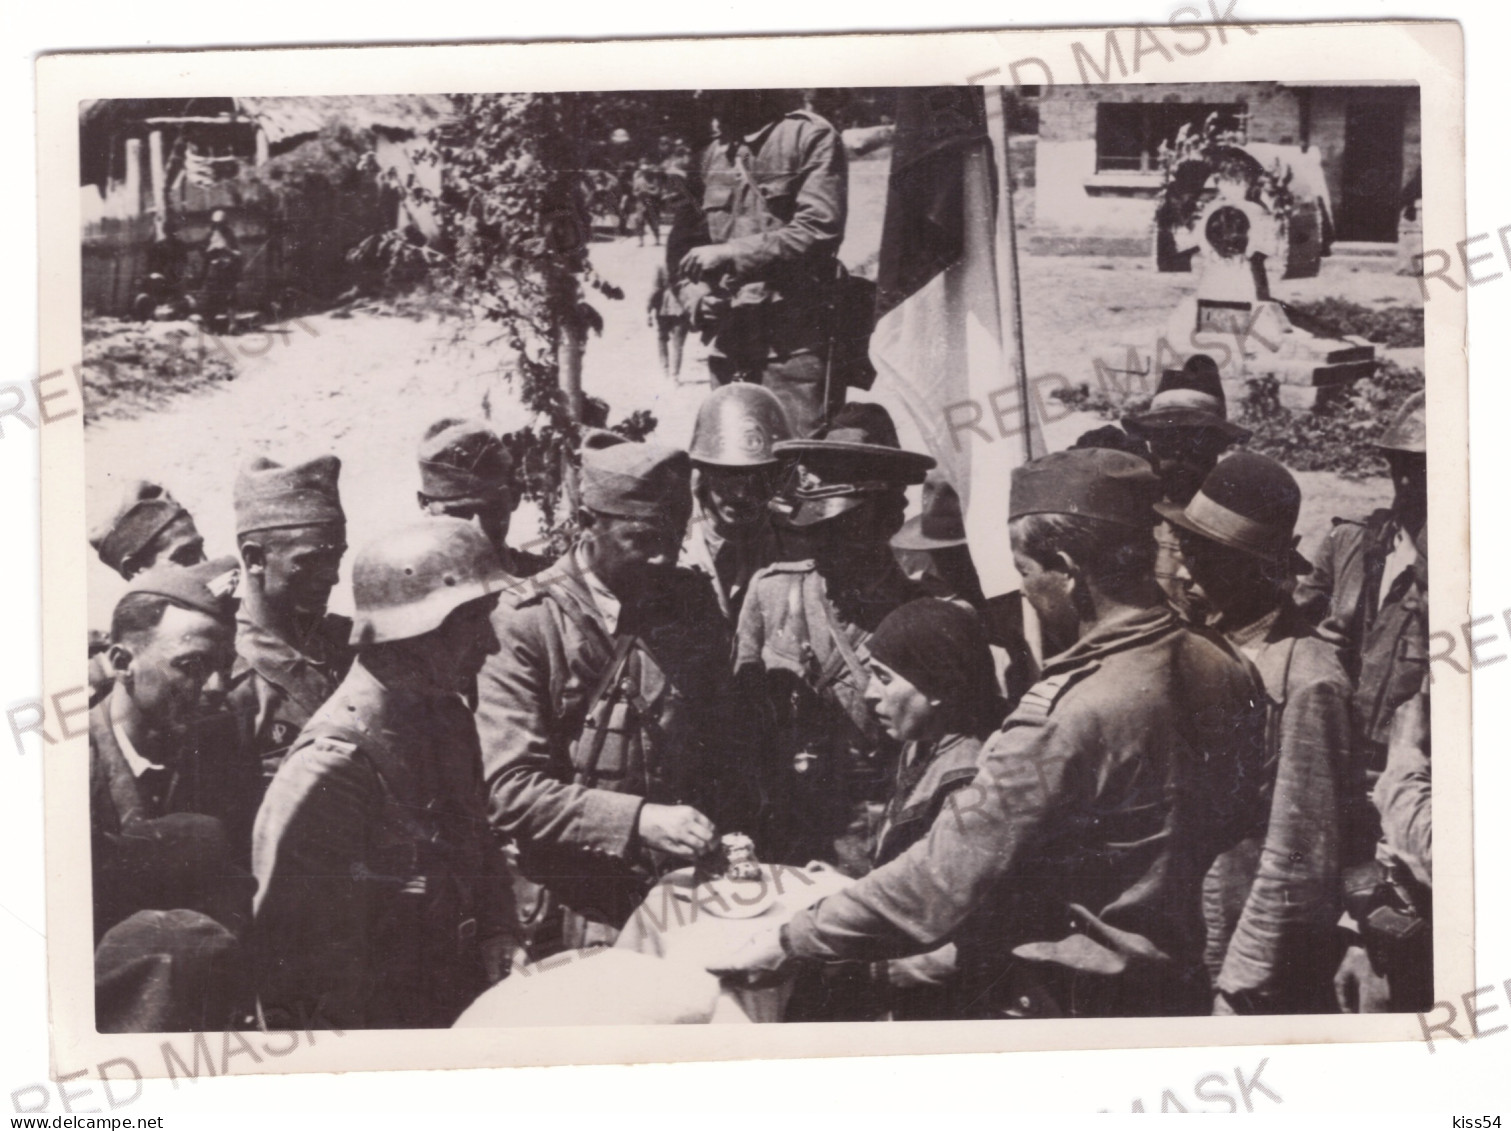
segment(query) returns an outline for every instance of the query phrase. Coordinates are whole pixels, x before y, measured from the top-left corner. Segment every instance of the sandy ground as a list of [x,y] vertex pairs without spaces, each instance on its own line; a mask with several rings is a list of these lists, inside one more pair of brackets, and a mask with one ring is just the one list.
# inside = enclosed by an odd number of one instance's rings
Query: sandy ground
[[[90,426],[87,442],[91,523],[124,478],[147,477],[166,484],[195,515],[212,554],[233,552],[232,485],[237,465],[259,451],[285,462],[332,450],[343,459],[342,494],[354,547],[415,514],[415,445],[426,424],[444,415],[481,415],[486,394],[496,426],[505,431],[523,422],[516,403],[497,377],[498,353],[475,338],[458,345],[449,324],[359,313],[350,317],[317,315],[270,341],[258,335],[228,340],[232,348],[263,354],[242,359],[237,379],[188,395],[154,415]],[[1107,343],[1145,339],[1194,283],[1192,276],[1160,275],[1144,260],[1027,256],[1021,264],[1029,373],[1058,372],[1094,380],[1089,358]],[[646,301],[661,248],[629,238],[595,245],[593,261],[602,275],[625,289],[623,302],[597,301],[605,320],[604,334],[587,345],[583,387],[610,402],[613,420],[636,408],[650,408],[659,418],[657,439],[685,445],[699,403],[709,388],[695,337],[679,380],[664,378],[658,365],[654,332],[645,322]],[[1276,283],[1277,297],[1299,300],[1337,293],[1359,302],[1400,303],[1419,299],[1417,282],[1391,274],[1387,263],[1328,261],[1320,278]],[[1388,484],[1381,480],[1351,482],[1326,472],[1298,475],[1307,499],[1302,514],[1303,553],[1317,544],[1334,514],[1360,514],[1388,500]],[[864,161],[853,167],[851,223],[841,258],[859,268],[874,263],[886,177],[885,161]],[[106,624],[123,583],[95,561],[90,562],[90,624]],[[1073,413],[1046,430],[1051,449],[1068,446],[1079,433],[1102,422]],[[517,545],[536,535],[536,515],[522,510],[514,525]],[[349,594],[343,583],[333,607],[349,610]],[[915,444],[903,422],[904,445]]]

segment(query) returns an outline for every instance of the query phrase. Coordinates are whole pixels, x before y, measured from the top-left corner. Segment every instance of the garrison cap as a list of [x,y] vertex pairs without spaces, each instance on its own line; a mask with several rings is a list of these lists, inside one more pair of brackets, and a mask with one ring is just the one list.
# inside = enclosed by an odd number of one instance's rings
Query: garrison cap
[[90,533],[89,540],[104,564],[119,572],[125,561],[145,548],[178,517],[189,513],[161,486],[146,480],[136,480],[127,484],[112,513]]
[[335,455],[323,455],[302,463],[285,467],[264,456],[255,457],[241,469],[232,491],[237,534],[269,529],[302,527],[328,523],[344,523],[345,517],[340,502],[337,485],[341,464]]
[[606,430],[592,429],[585,434],[581,454],[581,503],[588,509],[611,515],[651,519],[669,517],[679,508],[691,506],[691,461],[686,451],[656,444],[633,442]]
[[434,500],[450,502],[490,500],[511,483],[513,468],[512,460],[499,437],[487,424],[479,421],[447,418],[430,425],[422,439],[418,451],[422,493]]
[[1153,506],[1159,491],[1159,481],[1149,463],[1136,455],[1112,449],[1088,448],[1051,453],[1012,470],[1009,518],[1014,519],[1033,514],[1062,514],[1095,519],[1135,528],[1152,526],[1155,521]]
[[167,564],[153,567],[133,580],[125,595],[148,594],[165,598],[174,605],[203,613],[228,624],[234,621],[237,602],[235,593],[239,570],[237,558],[226,556],[189,567]]

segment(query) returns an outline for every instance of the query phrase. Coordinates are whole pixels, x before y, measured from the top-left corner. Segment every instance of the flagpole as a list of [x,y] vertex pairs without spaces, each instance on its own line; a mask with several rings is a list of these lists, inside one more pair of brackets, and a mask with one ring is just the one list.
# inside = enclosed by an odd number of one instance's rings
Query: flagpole
[[1007,238],[998,237],[998,252],[1006,244],[1012,300],[1010,315],[1015,345],[1018,392],[1024,420],[1023,435],[1025,462],[1045,453],[1036,452],[1033,437],[1038,424],[1035,404],[1031,401],[1026,362],[1019,264],[1017,246],[1010,135],[1006,87],[998,86],[993,88],[1002,122],[999,169],[999,192],[1003,207],[1000,214],[1005,217]]

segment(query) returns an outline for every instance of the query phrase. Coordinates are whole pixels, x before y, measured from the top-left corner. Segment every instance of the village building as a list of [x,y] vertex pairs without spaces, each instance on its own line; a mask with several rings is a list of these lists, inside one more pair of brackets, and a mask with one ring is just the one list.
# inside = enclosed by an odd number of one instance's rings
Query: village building
[[[292,280],[318,300],[329,300],[351,284],[346,254],[364,238],[386,229],[415,229],[432,236],[432,221],[395,187],[406,182],[439,189],[439,168],[415,158],[424,136],[449,110],[442,96],[115,99],[84,102],[80,112],[80,200],[83,229],[83,308],[86,315],[126,315],[146,273],[147,250],[166,222],[188,253],[185,275],[192,280],[203,267],[197,256],[209,236],[211,215],[222,210],[243,254],[237,302],[246,309],[273,307]],[[332,160],[341,150],[371,154],[359,176],[356,161]]]
[[[1416,202],[1421,196],[1421,119],[1419,89],[1414,85],[1253,82],[1054,85],[1038,95],[1035,213],[1028,250],[1037,254],[1153,255],[1157,242],[1155,214],[1166,182],[1160,147],[1172,145],[1183,125],[1199,131],[1210,119],[1267,169],[1279,164],[1297,203],[1289,235],[1295,263],[1314,265],[1321,255],[1353,253],[1409,257],[1409,250],[1420,250]],[[1160,255],[1162,269],[1186,270],[1188,265]]]

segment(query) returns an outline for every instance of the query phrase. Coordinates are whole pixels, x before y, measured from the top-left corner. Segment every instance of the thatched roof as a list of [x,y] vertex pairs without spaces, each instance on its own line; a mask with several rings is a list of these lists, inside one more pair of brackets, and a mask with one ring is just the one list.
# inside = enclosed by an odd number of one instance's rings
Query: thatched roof
[[215,118],[254,120],[264,129],[273,145],[318,132],[325,125],[339,121],[365,128],[400,134],[416,134],[426,131],[448,115],[451,108],[445,95],[358,95],[346,96],[121,99],[84,101],[80,111],[81,128],[90,129],[111,123],[152,118]]
[[424,133],[450,114],[450,104],[444,95],[364,95],[360,96],[324,96],[273,98],[238,98],[234,100],[241,113],[258,121],[274,146],[303,135],[316,133],[325,125],[340,121],[362,128],[404,135]]

